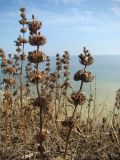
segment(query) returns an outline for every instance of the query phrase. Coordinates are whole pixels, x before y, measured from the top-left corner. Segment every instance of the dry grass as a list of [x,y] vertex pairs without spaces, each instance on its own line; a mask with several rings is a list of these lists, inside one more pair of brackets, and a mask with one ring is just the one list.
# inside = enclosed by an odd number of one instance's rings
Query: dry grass
[[[41,22],[35,19],[34,15],[32,15],[32,21],[27,20],[24,8],[20,8],[20,14],[21,18],[20,23],[22,26],[21,31],[20,29],[21,34],[15,42],[16,47],[16,54],[7,56],[2,49],[0,49],[1,65],[1,73],[3,77],[3,82],[1,83],[3,86],[1,103],[0,108],[0,159],[3,160],[58,160],[119,160],[120,158],[120,90],[117,91],[116,96],[116,102],[113,108],[113,112],[107,117],[97,116],[102,113],[96,113],[97,108],[96,103],[96,81],[95,84],[95,94],[91,93],[91,84],[90,87],[90,93],[89,97],[85,96],[82,92],[86,83],[91,83],[95,77],[87,69],[94,61],[89,51],[84,46],[83,52],[79,56],[79,61],[85,68],[76,72],[73,79],[76,81],[80,81],[80,88],[76,92],[70,83],[70,68],[69,64],[70,58],[69,54],[66,50],[61,58],[60,54],[56,54],[56,71],[51,73],[50,62],[50,58],[44,54],[40,47],[46,43],[46,38],[42,36],[40,30],[42,26]],[[25,54],[25,46],[29,44],[36,47],[36,49]],[[83,117],[83,112],[85,108],[84,104],[87,104],[87,117]],[[41,71],[41,63],[46,62],[46,68]],[[29,29],[29,38],[25,38],[25,34]],[[99,121],[99,123],[95,123]]]

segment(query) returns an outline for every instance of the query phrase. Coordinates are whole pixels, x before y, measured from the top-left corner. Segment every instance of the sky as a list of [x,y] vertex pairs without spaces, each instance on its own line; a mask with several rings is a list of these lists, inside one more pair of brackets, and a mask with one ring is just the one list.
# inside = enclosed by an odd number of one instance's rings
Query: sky
[[[14,40],[20,35],[19,31],[21,27],[19,23],[20,18],[19,13],[19,7],[25,7],[26,11],[27,19],[31,21],[31,17],[32,13],[38,20],[42,21],[43,26],[41,30],[42,35],[44,35],[47,39],[47,44],[41,48],[48,55],[54,55],[57,53],[63,54],[66,49],[72,55],[78,55],[81,53],[84,46],[94,55],[120,55],[120,0],[0,0],[0,48],[3,48],[7,54],[12,53],[14,54],[15,52]],[[31,46],[27,45],[26,48],[26,52],[32,49],[34,50],[36,48],[28,48]]]

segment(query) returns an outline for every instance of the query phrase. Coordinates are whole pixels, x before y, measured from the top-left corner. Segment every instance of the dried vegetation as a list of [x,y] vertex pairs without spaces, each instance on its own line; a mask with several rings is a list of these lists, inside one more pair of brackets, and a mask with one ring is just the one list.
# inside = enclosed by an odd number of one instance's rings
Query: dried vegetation
[[[40,47],[46,43],[46,38],[42,36],[40,30],[42,26],[41,22],[35,19],[34,15],[32,15],[32,20],[28,21],[26,17],[25,8],[20,8],[20,15],[21,19],[19,22],[22,27],[20,30],[21,34],[15,42],[16,48],[16,54],[14,55],[9,54],[7,57],[2,49],[0,49],[1,65],[1,72],[3,79],[1,83],[3,95],[2,96],[0,108],[0,159],[3,160],[77,160],[120,160],[120,90],[117,91],[116,96],[116,101],[111,114],[107,117],[101,117],[100,123],[96,124],[97,115],[96,114],[97,107],[95,102],[97,98],[91,92],[89,96],[86,96],[83,92],[84,85],[87,83],[91,84],[91,82],[94,78],[91,72],[86,69],[95,62],[89,51],[84,46],[83,51],[79,56],[79,62],[83,65],[83,69],[77,71],[74,75],[73,79],[80,82],[80,87],[76,92],[70,82],[70,55],[66,50],[62,56],[57,53],[56,56],[56,71],[52,73],[51,68],[50,57],[45,55],[45,54]],[[25,51],[26,44],[34,46],[34,50],[27,53]],[[85,107],[87,103],[87,117],[82,118],[82,114]],[[41,66],[43,62],[46,64],[45,70],[41,70]],[[30,37],[26,38],[27,29]]]

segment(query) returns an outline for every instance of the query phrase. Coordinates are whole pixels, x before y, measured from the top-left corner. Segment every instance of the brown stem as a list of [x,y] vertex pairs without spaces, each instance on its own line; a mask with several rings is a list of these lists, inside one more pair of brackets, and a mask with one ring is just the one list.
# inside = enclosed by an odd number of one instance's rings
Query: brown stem
[[[23,61],[22,59],[20,74],[20,106],[21,106],[20,110],[21,124],[21,132],[23,132],[23,142],[24,140],[23,144],[24,142],[23,152],[24,156],[24,160],[25,160],[26,148],[26,143],[25,128],[25,119],[24,115],[23,100]],[[24,44],[23,42],[22,49],[22,54],[24,54]],[[23,37],[22,37],[24,40],[24,34],[23,32]],[[24,29],[24,25],[23,23],[23,27]]]
[[95,117],[96,107],[96,76],[95,78],[95,92],[94,99],[93,112],[93,118],[92,122],[93,120],[92,127],[92,129],[95,121],[95,119],[94,121]]
[[64,160],[66,160],[67,153],[69,141],[70,137],[73,127],[70,127],[68,135],[67,134],[66,145],[64,155]]
[[4,107],[5,111],[4,109],[5,115],[5,137],[4,148],[4,152],[7,156],[7,148],[8,134],[8,105],[7,98],[4,102]]
[[[43,121],[42,113],[42,109],[40,105],[39,111],[40,115],[40,135],[42,135]],[[43,154],[42,145],[43,140],[42,142],[42,138],[40,138],[40,146],[41,148],[40,153],[42,158],[43,158]],[[39,99],[40,97],[39,84],[40,83],[36,83],[36,87],[38,96]],[[38,72],[39,69],[39,64],[37,62],[36,68]],[[39,46],[37,46],[37,53],[39,50]]]
[[81,120],[81,116],[82,110],[82,106],[81,104],[80,113],[80,122]]
[[[66,139],[66,145],[64,155],[64,160],[66,160],[67,153],[69,141],[70,137],[73,127],[72,125],[69,130],[69,132]],[[74,119],[75,113],[77,106],[78,105],[76,105],[73,112],[72,119]]]
[[[81,92],[83,85],[84,82],[82,80],[81,83],[80,87],[79,92]],[[84,73],[85,72],[87,65],[85,65],[84,69]]]
[[[73,127],[70,127],[68,135],[66,141],[66,145],[64,155],[64,160],[66,160],[66,158],[68,147],[70,137]],[[76,105],[73,112],[72,119],[74,119],[75,114],[77,107],[77,105]],[[83,85],[83,81],[81,81],[81,83],[80,87],[79,92],[81,92]],[[85,72],[85,70],[87,66],[88,65],[85,65],[84,70]]]

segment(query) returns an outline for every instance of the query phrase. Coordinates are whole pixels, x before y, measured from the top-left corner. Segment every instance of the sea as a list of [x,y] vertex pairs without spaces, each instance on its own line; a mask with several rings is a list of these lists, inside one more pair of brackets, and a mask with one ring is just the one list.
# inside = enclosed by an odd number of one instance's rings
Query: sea
[[[92,73],[94,76],[95,77],[92,83],[84,83],[83,85],[83,89],[82,91],[89,97],[90,94],[92,94],[94,98],[95,96],[97,105],[102,105],[102,106],[106,105],[110,107],[113,107],[115,102],[116,91],[119,89],[120,89],[120,56],[118,55],[96,55],[98,56],[93,56],[94,60],[94,62],[92,65],[87,67],[86,70],[92,72]],[[77,81],[77,82],[73,80],[73,77],[76,71],[83,69],[84,66],[80,64],[78,56],[70,56],[70,82],[73,89],[75,91],[79,90],[80,85],[80,81]],[[51,67],[52,71],[55,71],[55,56],[51,56]],[[40,65],[41,69],[44,69],[45,66],[44,65]],[[0,72],[0,81],[2,81],[2,75]]]
[[[94,78],[92,83],[84,83],[83,86],[83,90],[82,90],[87,96],[88,98],[91,93],[95,98],[96,102],[95,102],[98,109],[98,110],[102,110],[103,109],[107,111],[105,112],[111,111],[113,110],[115,102],[116,93],[119,88],[120,90],[120,55],[95,55],[97,56],[93,56],[94,60],[94,63],[90,66],[87,67],[86,70],[92,72],[95,78]],[[78,56],[70,56],[70,73],[71,71],[70,78],[70,82],[72,87],[75,91],[79,90],[80,84],[82,82],[78,81],[77,82],[73,80],[73,77],[76,71],[83,69],[84,66],[80,64]],[[55,71],[55,57],[51,57],[52,70],[53,68]]]

